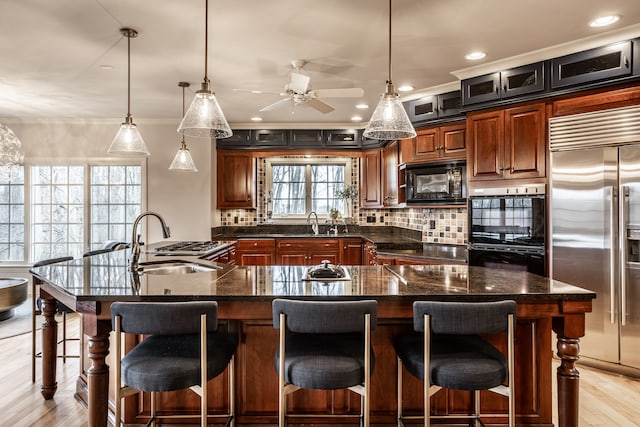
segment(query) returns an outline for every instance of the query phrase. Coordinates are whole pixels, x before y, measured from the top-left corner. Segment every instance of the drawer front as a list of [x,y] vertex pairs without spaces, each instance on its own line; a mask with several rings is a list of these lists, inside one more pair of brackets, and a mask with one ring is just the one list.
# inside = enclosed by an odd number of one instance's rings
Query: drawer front
[[238,251],[246,250],[265,249],[275,249],[275,243],[274,239],[248,239],[246,240],[238,240],[237,247]]
[[315,239],[302,238],[298,239],[279,239],[276,244],[278,251],[294,250],[298,251],[303,250],[319,251],[334,250],[338,251],[340,248],[340,243],[338,239]]

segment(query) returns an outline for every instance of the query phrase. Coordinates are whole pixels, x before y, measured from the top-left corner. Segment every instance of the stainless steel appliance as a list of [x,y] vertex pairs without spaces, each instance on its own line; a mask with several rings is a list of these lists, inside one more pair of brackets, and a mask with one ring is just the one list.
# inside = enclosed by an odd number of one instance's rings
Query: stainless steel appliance
[[475,189],[469,199],[468,209],[469,221],[469,265],[482,266],[494,268],[529,271],[535,274],[546,276],[545,236],[545,184],[536,184],[516,187]]
[[551,171],[551,256],[550,277],[597,292],[597,298],[593,303],[593,312],[586,316],[586,336],[580,341],[581,357],[617,364],[620,369],[624,366],[640,368],[640,107],[631,107],[550,119],[549,127]]
[[452,162],[451,163],[420,165],[407,165],[406,170],[406,174],[407,204],[456,204],[465,205],[467,195],[466,184],[466,167],[465,162]]

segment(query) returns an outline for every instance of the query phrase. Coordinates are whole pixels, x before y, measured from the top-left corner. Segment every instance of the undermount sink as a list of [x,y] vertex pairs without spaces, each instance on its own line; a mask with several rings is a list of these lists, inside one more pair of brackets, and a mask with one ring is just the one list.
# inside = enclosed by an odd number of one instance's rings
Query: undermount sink
[[171,261],[167,262],[156,262],[140,263],[138,271],[142,274],[168,275],[177,274],[188,274],[204,272],[209,272],[221,269],[223,267],[205,265],[186,261]]

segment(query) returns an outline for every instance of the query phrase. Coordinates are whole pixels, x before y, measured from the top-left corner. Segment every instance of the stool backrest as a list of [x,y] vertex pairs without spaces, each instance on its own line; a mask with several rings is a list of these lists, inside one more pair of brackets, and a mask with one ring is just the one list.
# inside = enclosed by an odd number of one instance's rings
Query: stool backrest
[[111,305],[112,324],[115,331],[115,316],[121,316],[121,332],[136,334],[165,335],[196,334],[201,332],[201,314],[207,314],[207,332],[213,332],[217,330],[217,318],[218,306],[216,301],[192,301],[188,302],[116,302]]
[[419,331],[424,331],[424,314],[430,315],[431,332],[438,334],[463,335],[472,335],[496,333],[507,331],[508,325],[508,314],[516,315],[516,302],[511,300],[492,302],[449,302],[427,301],[416,301],[413,305],[414,330]]
[[286,317],[286,326],[289,331],[300,333],[341,333],[362,332],[364,324],[363,319],[365,314],[370,314],[371,330],[375,329],[377,318],[377,301],[373,300],[347,301],[310,301],[275,299],[272,304],[273,324],[275,329],[280,329],[280,314],[284,313]]

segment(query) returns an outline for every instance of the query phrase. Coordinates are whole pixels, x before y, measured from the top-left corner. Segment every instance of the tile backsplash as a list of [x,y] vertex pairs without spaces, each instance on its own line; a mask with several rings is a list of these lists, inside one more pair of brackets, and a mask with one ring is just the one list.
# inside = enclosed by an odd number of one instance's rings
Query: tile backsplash
[[[353,206],[353,217],[350,222],[363,226],[391,226],[418,231],[422,232],[422,241],[426,243],[433,243],[463,245],[467,245],[467,207],[453,208],[404,208],[366,209]],[[220,209],[221,221],[221,226],[254,226],[265,223],[267,219],[267,196],[265,192],[265,172],[266,168],[265,158],[258,158],[257,163],[257,182],[258,204],[257,209]],[[358,160],[353,158],[352,171],[352,183],[358,186]]]

